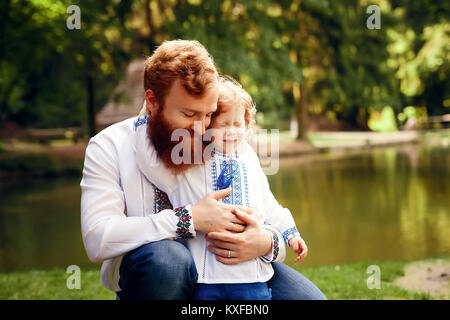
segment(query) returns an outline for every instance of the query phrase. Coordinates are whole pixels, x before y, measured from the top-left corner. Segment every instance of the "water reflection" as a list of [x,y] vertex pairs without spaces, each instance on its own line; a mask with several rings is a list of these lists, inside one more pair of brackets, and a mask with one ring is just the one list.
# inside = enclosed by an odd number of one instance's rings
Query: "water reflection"
[[0,189],[2,196],[0,200],[0,271],[7,271],[23,270],[33,268],[50,268],[56,266],[66,267],[71,264],[95,267],[87,258],[84,249],[81,236],[80,221],[80,196],[79,179],[54,179],[50,180],[27,178],[4,179],[0,184]]
[[[450,226],[449,198],[450,194],[449,177],[450,152],[448,148],[415,145],[399,146],[360,152],[348,155],[318,155],[298,161],[290,159],[280,161],[281,168],[278,174],[269,178],[274,194],[281,203],[290,208],[310,249],[308,257],[301,263],[305,266],[312,266],[324,264],[340,264],[355,261],[367,260],[412,259],[450,253],[450,238],[447,233]],[[294,255],[290,254],[287,263],[291,265]]]
[[[309,256],[299,265],[312,266],[327,264],[339,264],[364,260],[392,260],[420,258],[450,253],[450,238],[447,233],[450,228],[450,185],[450,148],[435,146],[406,145],[401,147],[366,150],[350,153],[321,154],[281,160],[279,174],[268,177],[272,189],[279,202],[291,209],[309,248]],[[0,272],[36,268],[66,267],[71,264],[76,264],[84,268],[100,268],[88,260],[82,243],[80,225],[80,196],[79,179],[1,179],[0,187]],[[291,265],[295,255],[289,253],[286,263]]]

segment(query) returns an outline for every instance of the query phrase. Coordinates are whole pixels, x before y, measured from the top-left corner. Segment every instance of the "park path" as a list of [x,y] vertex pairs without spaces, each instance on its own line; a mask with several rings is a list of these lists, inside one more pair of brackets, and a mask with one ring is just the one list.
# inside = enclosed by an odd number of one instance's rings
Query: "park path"
[[[404,131],[384,133],[374,132],[312,132],[309,134],[310,142],[301,141],[297,141],[291,136],[284,136],[279,142],[279,156],[282,157],[331,151],[352,150],[381,146],[394,145],[408,143],[414,143],[419,141],[419,133],[416,131]],[[270,142],[268,137],[259,137],[260,144],[265,142],[269,145],[266,150],[270,150]]]
[[407,290],[422,293],[427,293],[437,299],[450,299],[450,261],[438,260],[434,261],[421,261],[412,263],[406,267],[404,276],[397,278],[394,282],[394,284]]

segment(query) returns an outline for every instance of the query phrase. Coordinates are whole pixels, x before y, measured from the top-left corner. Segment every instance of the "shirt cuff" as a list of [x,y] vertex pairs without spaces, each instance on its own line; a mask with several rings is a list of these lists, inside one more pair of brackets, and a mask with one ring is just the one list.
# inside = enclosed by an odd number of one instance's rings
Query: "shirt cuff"
[[296,236],[300,236],[300,234],[297,229],[296,227],[292,227],[283,232],[283,237],[286,243],[289,245],[289,241],[292,237]]
[[279,238],[277,233],[269,229],[265,229],[272,233],[272,248],[269,254],[267,255],[262,256],[261,259],[266,262],[271,262],[276,261],[278,257],[280,252],[279,243]]
[[187,204],[187,206],[180,207],[173,210],[178,219],[176,226],[177,227],[176,234],[178,238],[191,238],[195,237],[195,231],[193,222],[191,206]]

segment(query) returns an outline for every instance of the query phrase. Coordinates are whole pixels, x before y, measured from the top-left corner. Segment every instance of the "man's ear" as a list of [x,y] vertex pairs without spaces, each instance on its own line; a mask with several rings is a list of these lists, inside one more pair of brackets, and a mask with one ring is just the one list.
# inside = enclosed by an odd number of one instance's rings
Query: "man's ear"
[[145,92],[146,107],[148,112],[148,114],[155,114],[159,107],[156,97],[153,91],[149,89],[148,88]]

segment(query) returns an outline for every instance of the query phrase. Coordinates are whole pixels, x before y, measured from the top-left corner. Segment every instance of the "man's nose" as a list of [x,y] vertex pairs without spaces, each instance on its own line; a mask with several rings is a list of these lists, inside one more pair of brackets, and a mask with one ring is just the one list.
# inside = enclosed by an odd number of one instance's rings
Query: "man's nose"
[[206,117],[205,117],[198,120],[194,121],[194,132],[199,135],[204,135],[206,128]]

